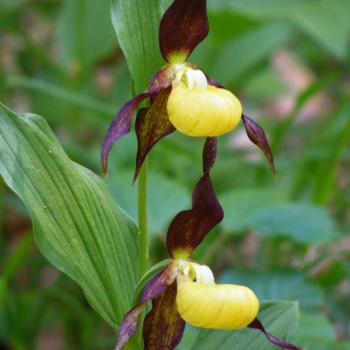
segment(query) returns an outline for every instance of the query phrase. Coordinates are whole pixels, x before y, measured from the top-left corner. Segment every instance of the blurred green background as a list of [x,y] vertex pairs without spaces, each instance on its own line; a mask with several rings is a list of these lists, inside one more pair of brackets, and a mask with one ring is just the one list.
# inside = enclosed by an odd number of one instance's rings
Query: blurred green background
[[[246,113],[265,127],[276,159],[277,176],[273,178],[261,153],[249,143],[242,128],[220,139],[218,161],[213,171],[213,183],[225,210],[225,218],[222,224],[208,236],[195,255],[196,260],[213,268],[218,280],[245,284],[253,288],[261,299],[299,300],[301,312],[299,329],[291,340],[311,350],[350,349],[350,166],[350,75],[349,68],[350,0],[209,0],[210,35],[190,58],[214,79],[221,82],[241,99]],[[0,100],[18,112],[34,112],[46,118],[71,158],[100,174],[99,152],[104,133],[117,110],[131,95],[130,78],[111,23],[109,0],[0,0]],[[46,262],[34,245],[29,217],[20,201],[0,182],[0,349],[111,349],[115,342],[115,335],[90,308],[78,286]],[[201,173],[200,160],[203,140],[191,139],[175,133],[158,144],[151,154],[149,209],[152,235],[151,254],[153,263],[166,257],[164,235],[170,220],[176,213],[190,205],[190,193]],[[107,181],[114,196],[122,208],[136,217],[136,188],[131,185],[136,149],[136,136],[131,132],[113,149]],[[191,328],[180,349],[191,343]],[[170,1],[164,1],[164,9]]]

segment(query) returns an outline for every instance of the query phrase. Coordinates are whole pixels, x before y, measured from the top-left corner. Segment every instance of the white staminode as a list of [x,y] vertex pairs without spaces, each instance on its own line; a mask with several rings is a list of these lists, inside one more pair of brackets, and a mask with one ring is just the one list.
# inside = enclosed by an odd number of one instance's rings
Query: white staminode
[[207,79],[204,73],[200,70],[194,70],[193,74],[194,74],[196,85],[198,87],[203,89],[207,89],[208,84]]
[[214,276],[211,270],[208,266],[204,265],[194,264],[192,265],[195,271],[196,275],[196,282],[202,284],[214,284],[215,282]]
[[174,65],[175,71],[175,78],[172,83],[176,83],[181,81],[185,83],[186,84],[188,89],[191,90],[195,88],[204,89],[202,90],[207,89],[208,85],[208,83],[207,79],[205,75],[201,70],[190,68],[183,64],[176,64]]
[[190,279],[195,281],[196,283],[205,284],[214,284],[215,282],[214,276],[211,270],[208,266],[204,265],[200,265],[196,263],[185,261],[184,262],[183,260],[178,262],[178,268],[180,273],[185,276],[190,278]]
[[185,65],[183,64],[175,64],[174,66],[176,74],[175,73],[175,78],[173,82],[176,82],[181,81],[182,78],[186,69]]
[[192,90],[194,87],[202,89],[206,89],[208,85],[207,79],[204,73],[200,70],[195,70],[187,67],[185,75],[186,73],[187,86],[189,90]]
[[186,76],[187,86],[189,90],[192,90],[195,84],[194,76],[193,71],[194,70],[187,70],[186,72]]

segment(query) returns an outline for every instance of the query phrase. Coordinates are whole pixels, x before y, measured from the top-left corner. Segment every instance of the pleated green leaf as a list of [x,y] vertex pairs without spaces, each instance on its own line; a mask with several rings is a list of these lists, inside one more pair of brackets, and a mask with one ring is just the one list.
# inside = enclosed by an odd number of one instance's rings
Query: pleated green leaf
[[138,252],[136,243],[138,231],[134,222],[118,208],[108,192],[103,181],[89,170],[71,161],[67,156],[43,118],[30,114],[19,116],[0,104],[0,172],[8,186],[23,200],[31,216],[33,222],[35,239],[42,253],[53,265],[76,281],[82,288],[91,305],[111,326],[116,327],[129,306],[137,281]]
[[161,13],[160,12],[160,0],[149,0],[145,1],[135,0],[112,0],[112,20],[117,36],[119,44],[123,51],[134,83],[134,87],[137,93],[141,92],[146,89],[150,78],[162,64],[162,59],[160,53],[158,39],[158,33]]

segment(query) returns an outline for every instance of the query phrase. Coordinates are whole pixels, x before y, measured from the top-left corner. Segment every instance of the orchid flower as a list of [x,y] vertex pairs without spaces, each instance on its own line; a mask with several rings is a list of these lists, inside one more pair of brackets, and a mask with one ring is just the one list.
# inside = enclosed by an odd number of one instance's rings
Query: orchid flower
[[137,113],[136,124],[136,130],[138,145],[135,174],[134,179],[136,179],[147,155],[154,145],[165,136],[177,130],[186,135],[194,137],[216,137],[229,132],[236,128],[242,118],[249,139],[261,149],[268,160],[273,173],[275,172],[273,157],[264,131],[250,118],[242,113],[242,106],[237,97],[218,83],[208,78],[206,74],[194,65],[186,61],[197,45],[207,36],[209,29],[206,7],[206,0],[175,0],[162,17],[159,33],[159,44],[162,55],[166,63],[152,78],[148,89],[127,102],[120,110],[112,122],[105,137],[101,153],[102,170],[106,174],[109,153],[114,143],[130,131],[133,114],[143,100],[148,98],[150,103],[148,107],[142,109]]
[[121,323],[118,340],[115,350],[121,350],[135,333],[137,329],[140,316],[148,301],[152,300],[152,308],[146,317],[143,324],[143,330],[144,350],[173,350],[181,340],[186,323],[203,328],[236,330],[246,327],[260,330],[270,342],[284,349],[301,350],[301,348],[275,337],[266,331],[263,325],[256,317],[259,310],[259,302],[254,292],[247,287],[239,285],[223,285],[215,284],[213,273],[208,266],[200,265],[190,260],[190,255],[212,228],[216,226],[223,218],[223,210],[214,193],[210,177],[210,171],[215,162],[217,150],[217,143],[216,138],[207,138],[203,151],[203,174],[193,191],[192,200],[192,209],[181,212],[175,217],[169,227],[167,235],[167,248],[171,259],[167,266],[150,280],[143,290],[139,303],[128,312]]

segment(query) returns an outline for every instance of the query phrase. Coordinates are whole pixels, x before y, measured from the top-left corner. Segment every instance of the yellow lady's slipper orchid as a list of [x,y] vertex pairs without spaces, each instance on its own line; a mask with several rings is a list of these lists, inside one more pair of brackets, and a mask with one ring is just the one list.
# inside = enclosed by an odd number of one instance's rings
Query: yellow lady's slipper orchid
[[207,266],[198,264],[188,260],[179,259],[172,261],[160,272],[153,277],[144,288],[139,303],[126,314],[121,324],[116,350],[122,350],[137,330],[138,320],[148,301],[152,299],[152,309],[148,314],[143,324],[144,350],[174,350],[180,341],[184,331],[186,322],[197,327],[212,329],[235,330],[247,327],[261,331],[271,343],[285,350],[303,350],[303,349],[276,337],[266,331],[263,325],[256,317],[259,310],[259,302],[254,292],[245,286],[225,284],[221,285],[216,285],[211,269]]
[[153,75],[147,89],[124,104],[112,121],[104,139],[101,151],[101,161],[103,173],[107,171],[109,153],[114,143],[130,131],[134,112],[144,100],[149,99],[149,106],[138,111],[135,126],[138,142],[134,179],[136,179],[147,156],[150,151],[158,141],[177,130],[191,137],[216,137],[229,132],[236,128],[241,119],[249,139],[262,150],[268,160],[273,173],[275,173],[273,158],[266,136],[262,128],[242,112],[242,107],[240,102],[234,94],[223,88],[221,84],[211,79],[195,66],[187,61],[194,48],[207,36],[209,28],[206,10],[206,0],[174,0],[172,4],[163,15],[159,30],[159,47],[166,64]]

